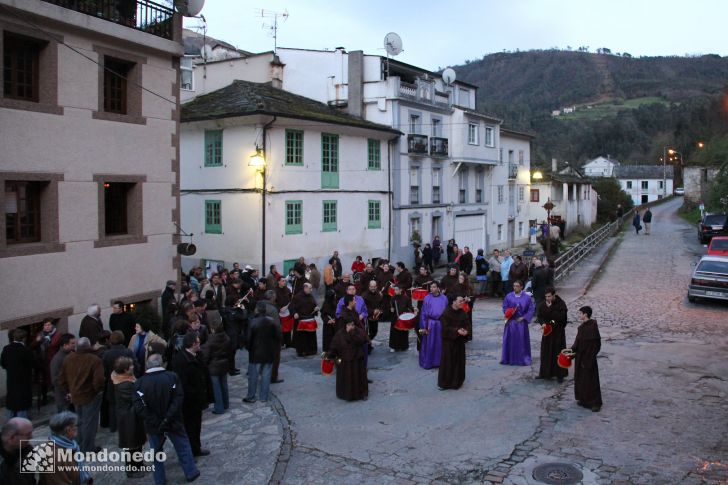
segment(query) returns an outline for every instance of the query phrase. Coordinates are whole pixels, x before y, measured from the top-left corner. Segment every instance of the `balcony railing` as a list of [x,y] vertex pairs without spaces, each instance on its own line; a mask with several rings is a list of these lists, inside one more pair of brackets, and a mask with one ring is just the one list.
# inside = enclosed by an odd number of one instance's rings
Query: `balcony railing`
[[173,39],[173,22],[174,12],[171,8],[161,5],[149,0],[43,0],[49,3],[109,21],[167,39]]
[[408,147],[408,153],[417,154],[428,155],[428,137],[424,135],[414,134],[407,135]]
[[441,156],[448,157],[448,139],[439,137],[430,137],[430,155],[437,156]]
[[397,93],[399,97],[426,104],[436,106],[442,108],[449,108],[451,104],[451,97],[449,93],[437,91],[433,82],[424,80],[418,79],[415,84],[408,83],[400,80]]
[[511,179],[516,179],[518,175],[518,165],[510,163],[508,169],[508,178]]

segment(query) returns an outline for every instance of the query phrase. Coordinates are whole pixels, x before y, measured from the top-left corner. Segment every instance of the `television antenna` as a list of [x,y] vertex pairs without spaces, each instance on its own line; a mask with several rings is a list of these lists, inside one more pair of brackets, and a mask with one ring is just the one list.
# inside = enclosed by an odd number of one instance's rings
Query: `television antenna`
[[269,35],[273,37],[274,41],[274,54],[277,50],[277,33],[279,26],[279,18],[281,22],[285,22],[289,16],[287,9],[283,12],[277,12],[265,9],[255,9],[256,15],[264,19],[268,19],[268,23],[264,22],[261,27],[270,31]]

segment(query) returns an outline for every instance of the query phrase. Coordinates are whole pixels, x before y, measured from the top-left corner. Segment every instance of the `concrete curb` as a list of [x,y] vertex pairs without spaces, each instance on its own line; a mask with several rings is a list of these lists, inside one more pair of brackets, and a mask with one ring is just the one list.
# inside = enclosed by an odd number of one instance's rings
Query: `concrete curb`
[[283,433],[283,439],[281,443],[274,470],[268,482],[271,485],[278,485],[282,483],[285,477],[286,470],[291,456],[292,448],[292,433],[290,421],[284,407],[281,402],[275,394],[271,393],[272,406],[279,418]]

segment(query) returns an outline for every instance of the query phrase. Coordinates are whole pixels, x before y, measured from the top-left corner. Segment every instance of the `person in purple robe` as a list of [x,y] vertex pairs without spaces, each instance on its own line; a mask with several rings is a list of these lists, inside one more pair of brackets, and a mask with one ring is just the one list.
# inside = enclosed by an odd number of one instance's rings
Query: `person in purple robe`
[[442,345],[442,325],[440,319],[442,314],[448,306],[448,300],[446,296],[441,293],[439,285],[436,281],[430,284],[430,294],[425,297],[420,315],[419,328],[419,334],[421,340],[419,358],[419,363],[422,368],[429,369],[439,367],[441,359]]
[[[356,302],[355,310],[359,316],[361,321],[364,322],[368,317],[368,311],[364,299],[360,296],[356,294],[356,286],[353,284],[348,285],[346,290],[346,294],[353,296]],[[340,318],[342,309],[345,305],[343,296],[338,302],[335,313],[336,318]]]
[[502,307],[504,312],[510,308],[515,308],[514,312],[505,325],[503,337],[501,364],[526,366],[532,364],[529,330],[528,326],[534,315],[535,309],[531,296],[523,291],[523,283],[517,279],[513,284],[513,291],[507,294],[503,301]]

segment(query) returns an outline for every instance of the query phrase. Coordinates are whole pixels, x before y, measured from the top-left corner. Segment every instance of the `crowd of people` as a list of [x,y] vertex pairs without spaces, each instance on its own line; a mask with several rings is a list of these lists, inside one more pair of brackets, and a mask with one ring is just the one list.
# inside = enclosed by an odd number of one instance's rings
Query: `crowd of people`
[[[425,250],[411,273],[403,261],[392,264],[387,259],[367,260],[358,255],[347,272],[335,250],[322,272],[302,256],[285,276],[272,264],[264,277],[250,266],[219,267],[209,275],[197,266],[185,274],[178,294],[176,281],[168,281],[161,298],[161,322],[125,312],[123,302],[115,302],[106,330],[98,304],[90,305],[77,335],[58,332],[52,319],[44,322],[42,331],[32,338],[21,328],[12,332],[11,343],[3,349],[1,361],[8,378],[7,422],[4,428],[0,475],[10,473],[23,457],[5,446],[7,430],[9,443],[26,431],[32,400],[33,368],[43,396],[52,390],[57,412],[51,438],[59,446],[77,447],[82,453],[99,451],[94,442],[99,425],[117,433],[119,448],[139,451],[146,443],[157,451],[170,439],[189,482],[200,476],[194,460],[210,453],[201,443],[202,412],[212,404],[215,415],[229,411],[228,378],[242,373],[235,366],[235,352],[246,348],[248,388],[244,403],[269,400],[270,386],[284,381],[278,373],[282,350],[292,348],[299,357],[319,355],[317,331],[320,324],[322,359],[336,364],[336,396],[346,401],[367,400],[369,392],[368,362],[380,325],[389,325],[388,350],[399,353],[410,349],[410,330],[414,333],[422,369],[438,368],[438,389],[460,389],[465,379],[467,342],[473,339],[473,309],[480,298],[501,298],[505,321],[501,360],[502,365],[532,365],[528,326],[534,318],[545,327],[538,378],[563,380],[568,371],[557,363],[565,346],[566,306],[553,289],[553,270],[547,262],[534,257],[527,266],[521,256],[495,250],[487,259],[481,248],[474,257],[467,246],[460,250],[453,239],[444,248],[437,237]],[[579,403],[597,412],[601,406],[596,356],[600,347],[599,331],[586,306],[578,314],[583,317],[573,349],[576,360],[576,396]],[[129,458],[126,469],[129,477],[144,476],[143,463]],[[443,251],[447,258],[447,273],[438,280],[432,272]],[[153,475],[156,484],[165,484],[164,463],[155,461]],[[82,463],[75,463],[81,484],[91,480]]]

